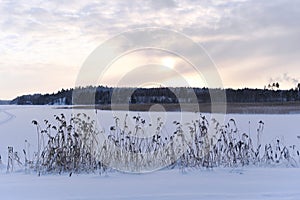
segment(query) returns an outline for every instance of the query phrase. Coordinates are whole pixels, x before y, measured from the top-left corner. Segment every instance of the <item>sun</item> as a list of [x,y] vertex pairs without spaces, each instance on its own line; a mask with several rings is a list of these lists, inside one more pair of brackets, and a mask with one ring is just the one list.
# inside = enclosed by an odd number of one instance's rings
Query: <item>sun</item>
[[176,62],[173,58],[167,57],[166,57],[162,59],[162,62],[163,66],[170,68],[170,69],[174,69]]

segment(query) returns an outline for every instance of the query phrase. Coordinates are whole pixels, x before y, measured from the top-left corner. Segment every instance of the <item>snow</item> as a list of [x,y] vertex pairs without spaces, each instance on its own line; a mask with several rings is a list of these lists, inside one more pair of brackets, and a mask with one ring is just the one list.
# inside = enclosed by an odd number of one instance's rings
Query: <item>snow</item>
[[73,200],[120,199],[124,200],[131,199],[147,200],[154,199],[174,200],[189,199],[204,199],[211,200],[215,199],[230,200],[240,199],[251,200],[263,199],[266,200],[285,200],[299,199],[300,195],[299,187],[300,181],[300,169],[285,169],[277,168],[271,169],[261,168],[259,169],[253,168],[246,169],[230,170],[231,169],[197,170],[191,171],[183,174],[176,170],[166,170],[148,174],[133,175],[131,174],[113,173],[106,177],[97,175],[75,175],[71,177],[64,175],[39,176],[19,173],[7,174],[1,175],[0,182],[0,189],[1,199],[7,199],[38,200],[43,199],[48,200],[57,199],[55,200],[64,199]]
[[[144,174],[129,174],[117,172],[110,172],[106,175],[90,174],[73,175],[69,178],[68,174],[56,175],[44,175],[39,177],[33,172],[29,174],[17,170],[12,173],[6,174],[7,152],[7,147],[12,145],[21,156],[26,140],[30,143],[31,154],[36,150],[36,127],[30,122],[34,119],[41,122],[45,119],[51,120],[55,114],[65,113],[67,116],[72,113],[72,109],[56,109],[52,106],[0,106],[0,153],[4,165],[0,166],[0,199],[7,199],[126,199],[170,199],[174,200],[181,199],[266,199],[300,199],[300,168],[258,168],[250,167],[234,169],[229,168],[225,169],[216,168],[211,170],[195,169],[183,173],[178,169],[170,169]],[[255,142],[258,123],[261,119],[265,124],[264,131],[262,137],[262,143],[267,143],[279,138],[286,144],[300,146],[300,140],[296,137],[300,135],[300,128],[298,124],[300,120],[300,114],[282,115],[251,115],[231,114],[225,116],[225,122],[232,118],[236,121],[239,131],[249,133]],[[173,120],[180,120],[181,115],[177,113],[139,113],[148,121],[154,124],[157,116],[161,116],[167,125],[167,132],[174,132]],[[106,130],[114,123],[112,115],[116,115],[122,119],[127,112],[98,111],[99,124]],[[195,119],[196,113],[186,113],[184,121]],[[131,118],[138,113],[130,113]]]

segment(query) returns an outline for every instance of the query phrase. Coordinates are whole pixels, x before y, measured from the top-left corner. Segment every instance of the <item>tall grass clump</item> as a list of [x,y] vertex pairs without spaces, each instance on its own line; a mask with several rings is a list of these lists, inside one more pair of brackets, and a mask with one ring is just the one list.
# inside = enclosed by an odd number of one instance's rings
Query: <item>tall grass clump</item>
[[54,116],[56,123],[50,124],[48,120],[44,120],[43,128],[35,119],[32,123],[37,127],[37,142],[38,146],[34,162],[30,165],[39,173],[55,173],[74,172],[78,173],[83,172],[89,172],[102,169],[103,167],[99,161],[99,136],[98,138],[99,132],[95,125],[95,121],[90,119],[90,117],[83,113],[80,113],[75,116],[72,116],[68,121],[63,114]]
[[[172,126],[174,131],[171,134],[166,131],[165,125],[160,118],[157,118],[156,124],[149,124],[139,115],[133,116],[132,120],[134,123],[132,127],[128,125],[129,116],[127,115],[122,123],[118,117],[114,117],[114,123],[104,131],[100,132],[97,128],[96,122],[90,118],[87,114],[81,113],[72,116],[68,121],[64,115],[55,115],[54,123],[50,123],[47,119],[40,123],[36,120],[32,121],[37,131],[37,150],[31,160],[29,157],[28,149],[24,149],[25,159],[25,166],[27,170],[34,169],[38,174],[55,173],[77,173],[106,172],[111,169],[116,169],[121,171],[136,172],[148,171],[165,167],[178,168],[182,170],[190,168],[195,169],[221,167],[234,167],[255,166],[259,167],[266,166],[275,166],[298,167],[299,161],[299,152],[295,145],[290,146],[286,146],[281,139],[276,139],[266,144],[262,144],[261,138],[264,130],[264,122],[259,120],[256,134],[242,132],[238,129],[235,119],[230,119],[226,124],[220,124],[216,119],[208,120],[204,115],[199,114],[197,119],[195,119],[186,124],[174,121]],[[146,134],[149,126],[153,127],[154,132],[149,134],[151,137],[139,137]],[[256,138],[256,143],[253,143],[253,138]]]

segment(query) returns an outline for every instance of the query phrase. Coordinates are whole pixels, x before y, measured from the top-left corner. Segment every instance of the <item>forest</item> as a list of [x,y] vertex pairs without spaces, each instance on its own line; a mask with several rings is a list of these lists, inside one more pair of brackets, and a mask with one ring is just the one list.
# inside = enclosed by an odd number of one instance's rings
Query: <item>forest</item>
[[226,94],[226,99],[220,99],[220,102],[237,103],[247,103],[280,102],[295,102],[300,100],[300,95],[299,88],[296,88],[288,90],[284,90],[271,88],[266,89],[252,89],[248,88],[240,89],[223,89],[217,88],[213,89],[205,88],[176,87],[172,88],[168,87],[152,88],[135,88],[96,86],[90,86],[86,87],[80,87],[73,89],[63,89],[55,93],[49,94],[40,94],[24,95],[4,103],[8,104],[23,105],[70,105],[74,104],[87,105],[93,104],[98,105],[103,105],[123,103],[136,104],[166,104],[189,103],[211,103],[211,95],[215,93],[221,93]]

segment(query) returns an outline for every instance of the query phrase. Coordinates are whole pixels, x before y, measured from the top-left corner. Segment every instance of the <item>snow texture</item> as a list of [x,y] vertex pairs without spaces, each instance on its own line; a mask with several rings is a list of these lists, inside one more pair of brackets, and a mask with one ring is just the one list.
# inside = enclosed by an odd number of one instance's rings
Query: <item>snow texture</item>
[[[3,163],[0,167],[0,199],[70,199],[74,200],[97,199],[167,199],[175,200],[180,199],[231,199],[267,199],[273,200],[300,199],[300,168],[254,168],[222,169],[218,168],[207,170],[189,170],[184,174],[179,169],[163,170],[147,174],[128,174],[117,172],[110,173],[106,175],[90,174],[72,175],[70,178],[67,174],[38,176],[33,172],[27,173],[17,170],[13,173],[6,173],[7,153],[7,147],[12,146],[21,154],[26,139],[31,145],[32,154],[36,149],[36,127],[31,124],[32,119],[41,121],[52,118],[56,114],[64,113],[69,115],[73,110],[55,109],[49,106],[0,106],[0,153]],[[274,140],[278,137],[287,145],[292,144],[300,147],[300,139],[296,136],[300,136],[300,129],[298,123],[300,119],[300,115],[296,114],[290,115],[247,115],[231,114],[226,116],[225,122],[234,117],[240,132],[250,133],[255,141],[258,123],[261,119],[266,125],[261,139],[263,144]],[[111,116],[111,111],[98,111],[97,115],[103,129],[108,129],[113,123]],[[170,124],[173,120],[178,120],[179,116],[175,113],[167,113],[166,125]],[[149,122],[159,115],[166,115],[166,113],[159,113],[153,114],[141,113]],[[112,113],[122,118],[126,112]],[[190,113],[191,120],[196,114]],[[130,113],[131,117],[138,113]],[[166,128],[172,130],[171,125]]]

